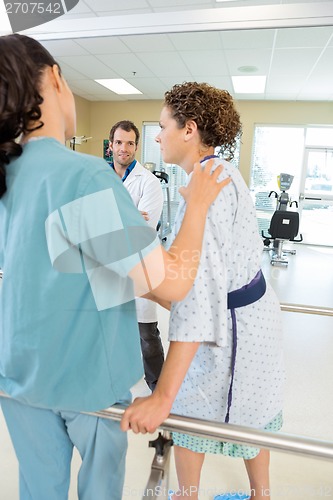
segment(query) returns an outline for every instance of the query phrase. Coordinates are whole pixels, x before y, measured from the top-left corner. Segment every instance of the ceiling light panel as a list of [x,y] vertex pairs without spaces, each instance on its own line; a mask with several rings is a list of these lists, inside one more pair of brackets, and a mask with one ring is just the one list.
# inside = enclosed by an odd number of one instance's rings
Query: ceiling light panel
[[141,94],[143,93],[130,84],[130,83],[123,79],[97,79],[96,82],[112,91],[117,94],[120,95],[126,95]]
[[266,76],[232,76],[232,80],[235,93],[256,94],[265,92]]

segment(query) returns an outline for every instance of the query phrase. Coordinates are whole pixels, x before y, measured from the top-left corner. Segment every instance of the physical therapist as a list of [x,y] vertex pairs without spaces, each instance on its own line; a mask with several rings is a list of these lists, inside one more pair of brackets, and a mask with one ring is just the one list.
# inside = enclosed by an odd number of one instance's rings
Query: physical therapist
[[193,180],[182,192],[188,204],[182,229],[168,253],[161,246],[155,232],[149,228],[118,177],[103,159],[71,151],[64,143],[75,135],[75,101],[58,64],[47,50],[37,41],[26,36],[16,34],[0,37],[0,268],[4,271],[0,293],[0,390],[11,397],[1,399],[2,408],[19,462],[20,500],[65,500],[68,496],[71,459],[74,445],[83,459],[78,478],[79,500],[119,500],[122,496],[127,440],[118,423],[84,415],[79,412],[99,410],[129,398],[129,390],[143,375],[134,297],[153,289],[158,297],[168,300],[181,300],[193,284],[193,269],[197,269],[197,262],[184,260],[182,253],[186,248],[192,255],[200,251],[208,208],[226,183],[217,183],[218,172],[196,165]]

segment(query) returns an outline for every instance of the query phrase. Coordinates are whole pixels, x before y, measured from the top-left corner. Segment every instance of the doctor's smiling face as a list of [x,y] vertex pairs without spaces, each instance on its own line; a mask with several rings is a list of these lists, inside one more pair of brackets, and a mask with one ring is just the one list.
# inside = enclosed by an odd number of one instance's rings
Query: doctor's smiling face
[[126,131],[119,127],[115,130],[112,142],[110,140],[110,148],[113,153],[113,160],[115,167],[122,168],[126,168],[134,161],[137,148],[136,135],[134,130]]

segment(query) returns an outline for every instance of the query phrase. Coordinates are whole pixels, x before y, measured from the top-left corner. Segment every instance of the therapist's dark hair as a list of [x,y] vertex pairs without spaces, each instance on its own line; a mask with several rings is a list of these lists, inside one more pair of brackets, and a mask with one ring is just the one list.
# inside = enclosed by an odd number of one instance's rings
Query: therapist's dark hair
[[241,126],[240,117],[235,107],[233,99],[228,91],[219,89],[206,83],[188,82],[174,85],[170,90],[165,93],[164,104],[170,111],[171,115],[176,121],[179,128],[184,128],[186,124],[190,119],[196,122],[201,139],[203,145],[207,147],[220,147],[220,153],[223,153],[223,157],[229,160],[233,158],[237,145],[237,141],[241,134]]
[[110,142],[113,144],[115,131],[119,128],[120,128],[125,131],[128,132],[134,131],[136,137],[135,142],[136,146],[138,145],[140,137],[140,134],[138,129],[135,124],[131,121],[127,120],[123,120],[114,124],[110,131],[109,138]]
[[6,170],[12,158],[20,156],[22,152],[22,147],[17,141],[21,135],[43,127],[40,105],[44,102],[40,92],[40,85],[43,72],[46,66],[58,65],[49,52],[37,41],[24,35],[14,34],[0,37],[0,198],[6,191]]

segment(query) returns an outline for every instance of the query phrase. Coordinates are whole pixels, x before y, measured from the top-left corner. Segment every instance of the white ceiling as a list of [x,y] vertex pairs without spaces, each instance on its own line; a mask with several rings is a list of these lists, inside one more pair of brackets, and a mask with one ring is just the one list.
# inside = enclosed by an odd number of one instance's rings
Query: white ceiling
[[[173,84],[185,81],[204,81],[229,91],[236,99],[333,101],[333,23],[328,16],[333,16],[333,1],[315,2],[291,0],[247,0],[218,3],[214,0],[80,0],[77,6],[59,20],[43,26],[56,26],[54,32],[40,33],[37,37],[60,63],[64,74],[74,93],[91,101],[113,101],[162,99],[164,94]],[[232,86],[231,75],[268,75],[265,94],[235,94]],[[97,84],[94,80],[103,78],[124,78],[141,91],[143,95],[119,96]],[[287,18],[296,17],[292,22],[277,20],[284,11]],[[257,68],[255,72],[247,73],[238,68],[253,66]],[[316,7],[317,19],[311,12],[312,7]],[[266,22],[261,24],[260,16],[264,16]],[[69,34],[60,34],[62,29]],[[235,29],[238,22],[241,29]],[[279,28],[265,28],[271,25]],[[305,13],[303,21],[300,13]],[[245,29],[254,26],[258,29]]]

